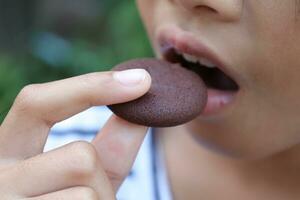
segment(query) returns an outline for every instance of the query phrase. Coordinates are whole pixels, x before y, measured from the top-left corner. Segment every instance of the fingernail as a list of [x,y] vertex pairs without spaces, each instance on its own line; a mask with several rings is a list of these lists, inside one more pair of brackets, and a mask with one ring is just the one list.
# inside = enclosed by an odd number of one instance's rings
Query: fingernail
[[131,69],[123,71],[118,71],[113,73],[113,78],[120,83],[127,86],[134,86],[142,82],[146,77],[146,71],[143,69]]

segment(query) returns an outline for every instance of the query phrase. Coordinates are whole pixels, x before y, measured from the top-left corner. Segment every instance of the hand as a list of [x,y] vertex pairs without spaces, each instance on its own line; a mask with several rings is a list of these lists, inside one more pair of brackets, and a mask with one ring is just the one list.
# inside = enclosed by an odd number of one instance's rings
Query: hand
[[122,182],[129,172],[146,132],[146,127],[132,124],[113,115],[92,142],[74,142],[48,152],[42,153],[50,129],[54,124],[70,117],[92,106],[114,104],[129,101],[139,97],[146,93],[150,87],[151,83],[150,75],[144,70],[139,69],[120,72],[108,72],[94,73],[58,81],[42,84],[37,84],[26,86],[17,97],[11,109],[0,127],[0,195],[2,200],[11,199],[49,200],[56,199],[66,200],[99,199],[115,199],[115,193]]

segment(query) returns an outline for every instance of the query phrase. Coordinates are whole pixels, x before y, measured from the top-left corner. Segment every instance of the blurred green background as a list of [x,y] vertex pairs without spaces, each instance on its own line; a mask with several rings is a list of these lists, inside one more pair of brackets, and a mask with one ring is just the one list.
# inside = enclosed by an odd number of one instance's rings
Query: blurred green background
[[0,122],[2,121],[10,107],[16,95],[23,86],[32,83],[40,83],[64,78],[90,72],[107,70],[116,64],[125,60],[138,57],[148,57],[153,55],[137,11],[135,1],[117,0],[5,0],[0,0]]

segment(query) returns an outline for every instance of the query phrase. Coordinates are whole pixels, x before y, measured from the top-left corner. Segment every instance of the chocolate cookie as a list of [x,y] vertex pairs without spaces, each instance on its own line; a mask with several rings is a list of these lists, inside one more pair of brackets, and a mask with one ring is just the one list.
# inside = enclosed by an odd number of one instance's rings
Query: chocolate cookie
[[198,75],[192,71],[186,69],[177,64],[173,64],[165,61],[149,58],[147,59],[139,59],[133,60],[120,64],[112,69],[116,71],[137,68],[142,68],[148,71],[152,79],[152,84],[149,91],[141,97],[135,100],[129,102],[118,104],[108,106],[116,115],[128,121],[138,124],[153,127],[167,127],[179,125],[187,122],[195,118],[201,113],[205,106],[207,98],[206,86]]

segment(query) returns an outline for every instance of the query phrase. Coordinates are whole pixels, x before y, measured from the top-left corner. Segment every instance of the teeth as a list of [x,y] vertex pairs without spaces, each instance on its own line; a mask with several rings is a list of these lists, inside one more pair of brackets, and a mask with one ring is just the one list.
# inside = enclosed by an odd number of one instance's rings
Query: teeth
[[210,68],[212,68],[216,67],[214,64],[207,59],[205,58],[200,58],[199,61],[199,63],[206,66]]
[[200,64],[205,66],[209,68],[214,68],[216,67],[212,62],[205,58],[198,58],[195,56],[188,54],[177,52],[177,53],[181,54],[184,58],[185,59],[190,62],[195,63],[200,63]]
[[186,60],[193,63],[197,63],[198,62],[198,58],[194,56],[187,54],[184,53],[183,56]]

